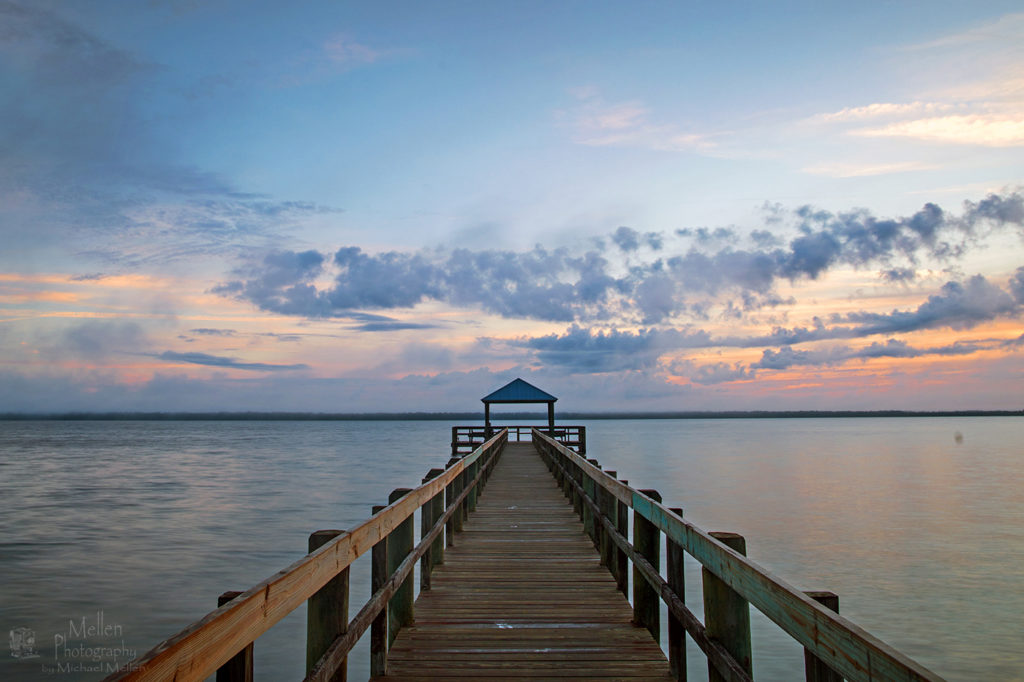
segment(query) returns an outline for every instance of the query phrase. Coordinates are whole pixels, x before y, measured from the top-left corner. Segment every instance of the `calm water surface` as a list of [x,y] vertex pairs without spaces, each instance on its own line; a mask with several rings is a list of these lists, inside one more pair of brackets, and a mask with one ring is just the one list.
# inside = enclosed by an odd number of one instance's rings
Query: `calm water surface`
[[[0,628],[15,638],[34,634],[34,641],[0,649],[0,680],[100,680],[107,666],[143,651],[209,611],[222,591],[248,588],[303,555],[309,531],[354,526],[394,488],[417,485],[427,470],[445,463],[451,426],[444,422],[0,422]],[[704,529],[742,532],[751,557],[799,589],[830,589],[840,595],[842,614],[951,680],[1024,680],[1024,502],[1018,488],[1024,477],[1024,420],[1008,418],[904,419],[588,421],[590,455],[638,488],[654,488]],[[256,676],[264,681],[303,678],[305,609],[298,610],[256,642]],[[802,653],[784,634],[754,613],[754,675],[761,680],[796,680],[802,673]],[[369,594],[368,561],[358,561],[352,572],[352,614]],[[699,569],[689,564],[687,601],[700,614]],[[351,679],[368,677],[366,645],[352,653]],[[691,680],[706,678],[702,658],[690,649]]]

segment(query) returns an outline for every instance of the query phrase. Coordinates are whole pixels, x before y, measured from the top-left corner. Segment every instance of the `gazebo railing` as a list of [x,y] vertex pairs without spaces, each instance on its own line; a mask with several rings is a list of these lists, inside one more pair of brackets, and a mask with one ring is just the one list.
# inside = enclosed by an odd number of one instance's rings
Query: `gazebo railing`
[[549,435],[559,443],[581,455],[586,455],[586,427],[581,425],[559,425],[552,428],[533,425],[492,425],[488,427],[482,425],[452,426],[451,451],[452,456],[460,456],[473,451],[503,429],[507,429],[509,442],[532,442],[531,431],[536,428]]

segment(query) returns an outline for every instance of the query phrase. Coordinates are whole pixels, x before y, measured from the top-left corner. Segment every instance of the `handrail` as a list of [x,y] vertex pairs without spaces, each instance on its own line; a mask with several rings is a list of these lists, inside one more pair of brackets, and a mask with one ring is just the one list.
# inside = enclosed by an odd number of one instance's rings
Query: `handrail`
[[[616,479],[560,443],[535,430],[532,438],[538,449],[569,475],[570,485],[602,526],[612,541],[635,560],[637,556],[611,519],[602,512],[601,506],[588,491],[584,481],[591,482],[655,526],[744,599],[757,608],[820,660],[849,680],[924,680],[941,682],[943,678],[893,648],[855,624],[823,606],[803,593],[652,498]],[[680,609],[682,600],[675,604],[671,592],[655,567],[640,561],[638,571],[667,602],[673,615],[691,626]],[[571,469],[576,469],[581,480],[574,480]],[[731,680],[733,671],[722,670]]]
[[477,445],[487,440],[489,434],[495,433],[501,429],[507,429],[509,433],[509,441],[524,442],[529,440],[530,435],[535,428],[555,437],[559,442],[572,448],[580,454],[586,454],[586,427],[582,425],[574,425],[558,424],[553,427],[547,426],[542,427],[535,424],[493,424],[489,427],[485,425],[456,425],[451,427],[451,443],[453,456],[470,451]]
[[[319,548],[237,596],[231,601],[188,626],[106,678],[103,682],[166,680],[177,682],[201,682],[295,609],[307,601],[357,559],[386,538],[422,506],[444,492],[448,486],[457,483],[465,472],[473,471],[476,475],[453,501],[438,525],[443,528],[444,524],[470,495],[474,486],[485,474],[485,465],[478,474],[474,468],[486,455],[489,461],[507,443],[507,432],[502,430],[476,450],[455,462],[441,474],[417,487],[349,531],[340,534]],[[397,588],[410,574],[415,561],[409,556],[385,584]],[[415,559],[420,558],[440,532],[436,525],[421,552]],[[380,590],[370,599],[379,598]]]

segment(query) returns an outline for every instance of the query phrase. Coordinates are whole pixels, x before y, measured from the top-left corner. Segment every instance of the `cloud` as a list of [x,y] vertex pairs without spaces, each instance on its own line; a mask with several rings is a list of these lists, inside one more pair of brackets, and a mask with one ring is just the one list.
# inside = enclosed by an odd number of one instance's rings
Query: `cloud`
[[372,63],[380,59],[384,53],[378,50],[357,42],[344,35],[335,35],[324,44],[324,51],[330,61],[343,65],[362,64]]
[[266,247],[268,241],[302,219],[330,210],[305,202],[278,201],[241,190],[219,175],[188,166],[153,123],[155,114],[145,110],[153,92],[165,92],[174,76],[164,68],[106,40],[58,12],[35,3],[0,1],[0,79],[4,84],[0,98],[0,216],[5,226],[6,247],[0,258],[51,249],[120,266],[174,262],[251,246]]
[[708,152],[715,148],[716,144],[710,135],[689,130],[676,124],[655,122],[651,120],[649,109],[641,102],[634,101],[614,103],[606,102],[595,88],[588,87],[571,90],[579,102],[572,110],[559,112],[560,117],[568,122],[574,131],[573,138],[575,143],[588,146],[601,147],[609,146],[642,148],[658,151],[687,152]]
[[895,333],[903,333],[925,329],[950,328],[957,330],[969,329],[994,319],[1019,315],[1022,306],[1012,296],[979,274],[972,277],[964,283],[950,281],[943,285],[939,293],[931,296],[913,311],[893,311],[887,314],[861,312],[848,314],[842,320],[856,324],[851,331],[858,336]]
[[913,347],[901,340],[889,339],[884,343],[874,342],[864,348],[852,348],[844,346],[815,350],[800,350],[789,347],[783,347],[776,350],[764,349],[761,360],[750,365],[751,370],[761,369],[782,370],[798,366],[834,366],[841,365],[856,359],[897,358],[913,358],[934,355],[944,356],[973,354],[986,348],[978,344],[958,342],[947,346],[919,348]]
[[938,170],[940,166],[933,164],[912,161],[906,162],[857,164],[828,162],[807,167],[802,170],[807,173],[839,178],[864,177],[906,172],[933,170]]
[[875,103],[863,106],[845,108],[836,112],[819,114],[811,118],[810,121],[827,123],[861,121],[885,117],[931,115],[945,113],[955,108],[953,104],[938,102],[928,102],[917,101],[908,103]]
[[1024,305],[1024,267],[1022,267],[1017,269],[1010,281],[1010,291],[1019,305]]
[[188,363],[222,368],[255,371],[287,371],[309,369],[307,364],[283,364],[249,363],[240,361],[234,358],[219,356],[198,352],[188,352],[184,353],[172,351],[165,351],[153,356],[166,361],[176,363]]
[[149,342],[142,326],[134,322],[113,320],[91,320],[75,324],[63,330],[52,351],[57,354],[67,353],[77,357],[95,361],[116,353],[135,352],[140,348],[148,346]]
[[383,332],[407,330],[418,330],[436,328],[438,325],[397,321],[383,321],[381,322],[369,322],[353,327],[354,330],[365,332]]
[[524,337],[510,341],[510,345],[532,350],[540,362],[547,366],[563,368],[571,372],[598,373],[645,369],[655,366],[660,355],[669,350],[708,346],[711,337],[704,331],[641,329],[635,332],[614,330],[610,331],[586,329],[573,324],[563,335],[552,334],[538,337]]
[[694,383],[705,385],[710,385],[745,380],[752,380],[756,378],[756,371],[739,363],[730,364],[725,362],[717,362],[700,365],[688,360],[676,360],[669,365],[669,373],[674,376],[681,376],[689,378]]
[[639,247],[639,233],[629,227],[621,226],[610,236],[612,240],[622,251],[627,252],[636,251]]
[[237,334],[236,330],[230,329],[200,328],[190,329],[189,331],[194,334],[206,336],[218,336],[231,337]]
[[975,145],[991,147],[1007,147],[1024,145],[1024,117],[1008,116],[997,114],[970,114],[938,117],[891,123],[881,127],[856,130],[850,134],[866,137],[904,137],[926,141]]
[[[431,300],[459,307],[473,307],[508,318],[587,323],[615,320],[649,325],[666,323],[686,314],[700,317],[723,296],[739,296],[744,311],[784,303],[774,288],[780,279],[794,282],[817,279],[837,267],[881,266],[891,279],[908,276],[910,268],[892,261],[909,260],[912,264],[925,257],[946,261],[962,256],[978,236],[989,230],[1024,227],[1024,200],[1017,192],[966,203],[959,217],[930,202],[910,216],[880,219],[864,209],[838,214],[804,206],[787,215],[776,210],[771,221],[792,220],[797,234],[786,245],[761,234],[753,248],[734,246],[738,234],[732,229],[682,231],[673,236],[642,232],[620,226],[611,236],[620,253],[605,253],[601,245],[576,257],[566,249],[547,250],[540,245],[529,251],[423,249],[409,252],[391,251],[372,254],[350,245],[333,253],[277,251],[238,271],[239,278],[214,287],[214,291],[277,313],[315,317],[347,317],[355,311],[409,308]],[[682,253],[667,244],[671,237],[696,238],[699,244]],[[328,273],[334,278],[328,287],[317,283]],[[625,255],[629,261],[613,263],[608,259]],[[640,252],[641,244],[652,245],[652,252]]]

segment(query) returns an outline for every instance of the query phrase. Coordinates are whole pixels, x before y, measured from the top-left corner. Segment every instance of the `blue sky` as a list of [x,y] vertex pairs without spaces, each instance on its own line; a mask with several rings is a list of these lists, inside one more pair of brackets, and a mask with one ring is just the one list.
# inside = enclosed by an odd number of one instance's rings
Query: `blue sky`
[[353,411],[472,409],[478,397],[519,375],[562,397],[566,409],[1019,408],[1024,284],[1022,182],[1024,130],[1024,13],[1013,3],[795,3],[705,7],[675,3],[403,3],[55,2],[0,2],[0,308],[0,410],[237,409]]

